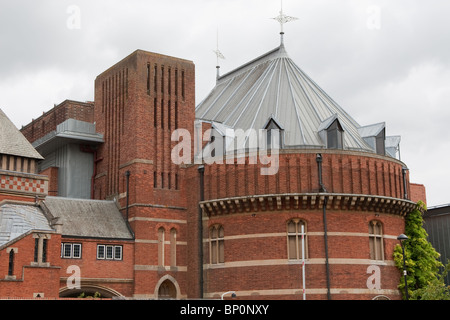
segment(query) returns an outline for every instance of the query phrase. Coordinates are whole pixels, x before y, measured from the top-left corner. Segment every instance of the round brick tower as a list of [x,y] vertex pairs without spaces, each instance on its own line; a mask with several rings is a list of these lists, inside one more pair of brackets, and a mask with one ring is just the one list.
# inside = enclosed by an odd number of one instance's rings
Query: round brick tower
[[200,191],[192,191],[192,198],[200,200],[199,204],[193,199],[189,210],[193,222],[198,211],[201,216],[202,226],[199,230],[202,246],[192,252],[202,258],[202,264],[191,264],[198,277],[191,283],[204,298],[217,298],[232,289],[240,299],[400,299],[401,295],[397,288],[400,276],[393,260],[393,252],[399,234],[404,233],[404,218],[416,205],[407,198],[410,193],[408,172],[404,163],[397,158],[399,137],[386,137],[385,122],[362,127],[305,74],[289,57],[282,42],[279,47],[235,70],[218,78],[215,88],[196,108],[196,118],[200,121],[203,149],[197,156],[197,164],[190,168],[191,185],[198,185]]

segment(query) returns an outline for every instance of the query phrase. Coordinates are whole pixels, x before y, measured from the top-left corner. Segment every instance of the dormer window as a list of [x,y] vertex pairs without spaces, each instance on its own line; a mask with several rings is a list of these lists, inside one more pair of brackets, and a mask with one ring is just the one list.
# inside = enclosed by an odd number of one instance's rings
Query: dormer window
[[336,119],[329,127],[327,130],[327,148],[332,149],[343,149],[343,135],[344,131],[338,120]]
[[266,146],[267,150],[274,148],[275,149],[280,149],[282,146],[282,142],[283,132],[284,130],[278,122],[272,117],[270,117],[265,127],[264,128],[266,131]]
[[384,127],[376,137],[375,136],[376,142],[376,153],[380,155],[385,155],[386,151],[385,153],[385,129]]
[[318,132],[319,130],[319,134],[327,149],[344,149],[344,131],[337,114],[336,114],[331,117],[323,121],[319,127]]
[[385,122],[379,123],[363,127],[358,128],[358,131],[367,144],[379,155],[386,155],[386,149],[385,142],[386,138],[385,131]]

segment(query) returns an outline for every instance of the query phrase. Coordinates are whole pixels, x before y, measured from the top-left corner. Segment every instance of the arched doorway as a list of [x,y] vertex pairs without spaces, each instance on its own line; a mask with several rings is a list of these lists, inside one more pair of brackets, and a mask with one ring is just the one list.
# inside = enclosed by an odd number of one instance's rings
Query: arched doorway
[[167,279],[163,281],[159,287],[158,292],[158,299],[176,299],[177,297],[177,290],[173,282],[168,279]]
[[122,295],[118,292],[112,289],[106,287],[93,285],[86,285],[76,289],[70,289],[66,287],[60,289],[59,294],[59,298],[90,298],[88,297],[97,298],[106,298],[121,297]]

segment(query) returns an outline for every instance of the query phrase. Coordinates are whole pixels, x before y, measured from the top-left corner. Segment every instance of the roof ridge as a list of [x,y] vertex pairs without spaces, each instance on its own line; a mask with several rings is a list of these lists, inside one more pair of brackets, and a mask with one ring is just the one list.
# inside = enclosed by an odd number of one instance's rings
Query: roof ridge
[[[237,75],[248,70],[249,67],[253,65],[256,66],[265,62],[279,58],[288,58],[288,55],[286,50],[284,44],[281,44],[281,45],[250,61],[218,77],[217,82],[218,83],[222,82],[224,79],[229,77],[230,75],[235,74]],[[273,57],[273,59],[269,59],[275,53],[279,53],[278,55]]]

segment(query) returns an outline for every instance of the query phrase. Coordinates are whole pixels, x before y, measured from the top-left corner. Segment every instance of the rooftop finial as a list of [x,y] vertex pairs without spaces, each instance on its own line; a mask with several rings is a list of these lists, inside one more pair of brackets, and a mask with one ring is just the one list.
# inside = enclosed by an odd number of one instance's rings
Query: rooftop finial
[[274,18],[273,19],[279,22],[281,27],[281,33],[280,31],[281,39],[281,44],[283,44],[284,40],[284,34],[283,25],[287,23],[298,19],[298,18],[285,15],[283,12],[283,1],[281,0],[281,8],[280,15]]
[[216,66],[217,72],[217,79],[218,79],[220,75],[219,71],[220,67],[219,63],[219,59],[225,59],[225,58],[221,52],[219,50],[219,32],[217,28],[217,49],[212,51],[216,54],[217,58],[217,62]]

